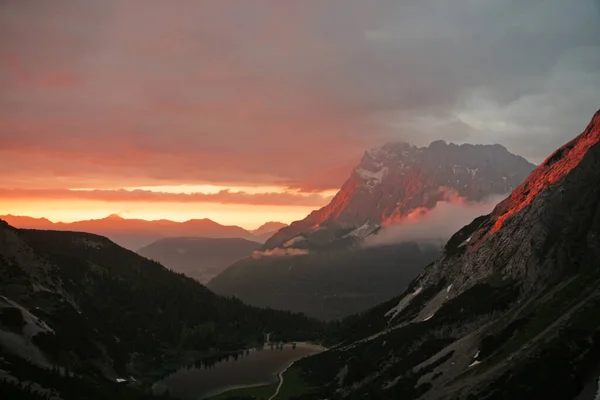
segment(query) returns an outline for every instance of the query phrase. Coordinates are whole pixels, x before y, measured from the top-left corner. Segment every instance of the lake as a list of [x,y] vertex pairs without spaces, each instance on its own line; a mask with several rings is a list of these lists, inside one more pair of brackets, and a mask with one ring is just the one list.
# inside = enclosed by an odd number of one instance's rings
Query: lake
[[262,349],[254,349],[238,353],[236,357],[231,356],[227,359],[209,362],[210,367],[197,365],[181,369],[170,375],[154,385],[154,393],[162,393],[167,389],[171,396],[186,400],[192,400],[210,397],[232,389],[264,385],[278,382],[278,374],[293,362],[301,358],[324,351],[323,347],[307,343],[297,343],[295,347],[291,344],[286,344],[281,347],[272,348],[267,345]]

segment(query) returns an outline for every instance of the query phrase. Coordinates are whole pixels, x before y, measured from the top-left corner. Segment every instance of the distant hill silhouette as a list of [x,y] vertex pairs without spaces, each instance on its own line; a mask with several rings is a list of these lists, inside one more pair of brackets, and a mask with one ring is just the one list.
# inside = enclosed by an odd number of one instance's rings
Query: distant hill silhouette
[[151,221],[140,219],[127,219],[115,214],[104,218],[79,221],[68,223],[60,222],[54,223],[45,218],[34,218],[23,216],[4,215],[0,218],[15,227],[23,229],[34,229],[87,232],[105,236],[124,247],[134,251],[159,239],[167,237],[197,237],[220,238],[240,238],[257,241],[261,241],[250,232],[238,226],[227,226],[219,224],[209,219],[194,219],[183,222],[178,222],[164,219]]
[[212,238],[190,237],[179,237],[160,239],[140,249],[137,253],[160,263],[175,272],[182,273],[199,281],[205,283],[233,263],[252,254],[252,252],[259,249],[262,244],[241,238]]

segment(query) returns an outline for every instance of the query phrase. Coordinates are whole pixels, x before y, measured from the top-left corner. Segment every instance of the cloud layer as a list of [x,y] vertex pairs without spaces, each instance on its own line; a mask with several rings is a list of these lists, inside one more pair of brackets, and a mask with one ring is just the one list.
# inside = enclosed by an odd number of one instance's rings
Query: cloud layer
[[271,193],[257,193],[235,192],[228,190],[222,190],[216,193],[173,193],[144,190],[78,190],[56,189],[0,189],[0,199],[29,200],[45,201],[50,200],[75,201],[85,200],[112,203],[120,202],[175,203],[210,203],[256,205],[291,206],[303,206],[318,207],[329,201],[332,197],[326,197],[319,194]]
[[421,146],[437,138],[458,142],[499,143],[537,163],[583,129],[600,102],[600,9],[598,0],[504,0],[500,1],[446,0],[401,1],[394,0],[262,1],[249,2],[180,0],[175,4],[155,0],[26,2],[13,0],[0,3],[0,172],[3,187],[56,188],[135,186],[175,183],[217,183],[227,185],[283,185],[310,191],[339,187],[364,149],[388,140],[406,140]]
[[446,241],[456,232],[477,217],[490,213],[496,205],[507,196],[491,196],[482,202],[474,203],[459,201],[444,201],[438,202],[435,208],[429,211],[416,213],[413,218],[408,218],[402,222],[395,223],[382,228],[377,235],[373,235],[366,238],[364,246],[369,247],[386,245],[409,241]]

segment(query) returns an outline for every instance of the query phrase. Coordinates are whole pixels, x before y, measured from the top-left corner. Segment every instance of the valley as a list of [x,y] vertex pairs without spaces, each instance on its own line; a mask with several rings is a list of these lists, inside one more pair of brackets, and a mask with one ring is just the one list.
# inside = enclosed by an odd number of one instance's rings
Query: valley
[[0,0],[0,400],[600,400],[600,0],[510,0],[144,1]]
[[[3,393],[23,392],[22,382],[30,384],[29,398],[77,399],[81,392],[89,399],[195,398],[234,399],[388,399],[395,398],[488,400],[592,396],[597,378],[600,332],[596,317],[600,307],[599,241],[600,227],[600,115],[598,111],[582,134],[553,153],[487,215],[480,216],[451,236],[435,258],[408,283],[402,294],[342,319],[327,323],[296,313],[247,306],[235,298],[219,297],[195,280],[173,272],[154,262],[120,247],[103,237],[87,233],[15,229],[3,221],[0,226],[1,277],[0,333]],[[345,250],[357,264],[365,264],[373,255],[361,259],[352,248]],[[319,242],[320,250],[330,250],[344,241]],[[407,257],[389,252],[384,258],[398,261]],[[346,261],[345,269],[332,275],[346,275],[351,269]],[[333,268],[329,261],[318,269]],[[300,260],[308,255],[286,256]]]
[[260,243],[240,238],[224,238],[178,237],[172,238],[160,239],[138,250],[137,253],[145,257],[156,261],[176,272],[181,273],[197,280],[201,283],[205,284],[235,262],[249,256],[260,248]]

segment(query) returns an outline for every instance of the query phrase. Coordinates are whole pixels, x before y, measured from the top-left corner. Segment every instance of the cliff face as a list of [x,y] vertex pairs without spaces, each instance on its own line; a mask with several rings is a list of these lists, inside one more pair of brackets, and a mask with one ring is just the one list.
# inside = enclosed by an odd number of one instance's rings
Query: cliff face
[[600,176],[599,170],[600,114],[596,114],[584,132],[549,156],[534,172],[488,215],[480,218],[454,235],[447,244],[445,255],[421,278],[426,282],[432,282],[441,278],[457,280],[456,287],[466,286],[486,275],[498,273],[520,280],[529,286],[541,285],[548,277],[582,262],[582,258],[587,251],[597,251],[594,245],[597,232],[593,225],[600,216],[597,211]]
[[504,147],[497,145],[458,145],[437,141],[428,147],[420,148],[404,143],[389,143],[380,148],[373,149],[365,153],[360,163],[354,170],[330,204],[312,213],[306,218],[280,230],[264,244],[266,248],[276,247],[300,234],[308,235],[317,229],[352,229],[367,225],[371,227],[402,220],[412,213],[433,209],[438,201],[459,197],[468,201],[479,201],[491,195],[508,193],[520,184],[535,167],[521,157],[509,153]]

